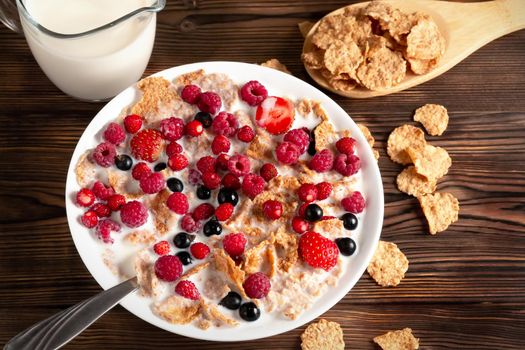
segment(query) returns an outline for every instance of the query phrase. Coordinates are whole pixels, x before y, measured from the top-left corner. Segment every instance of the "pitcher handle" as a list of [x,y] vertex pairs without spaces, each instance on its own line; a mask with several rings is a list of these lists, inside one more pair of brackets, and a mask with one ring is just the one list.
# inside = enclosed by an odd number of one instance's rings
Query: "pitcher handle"
[[0,21],[8,28],[18,33],[22,33],[16,2],[15,0],[0,0]]

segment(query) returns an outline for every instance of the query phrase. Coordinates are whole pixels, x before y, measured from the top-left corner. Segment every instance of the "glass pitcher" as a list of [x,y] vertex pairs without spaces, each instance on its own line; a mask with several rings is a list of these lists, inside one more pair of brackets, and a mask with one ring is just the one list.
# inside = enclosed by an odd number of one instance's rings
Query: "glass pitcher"
[[11,0],[0,0],[0,20],[8,27],[18,32],[23,32],[33,55],[47,77],[66,94],[82,100],[95,101],[107,100],[138,80],[142,76],[151,55],[155,36],[156,24],[156,13],[164,8],[166,0],[66,0],[16,0],[16,6]]

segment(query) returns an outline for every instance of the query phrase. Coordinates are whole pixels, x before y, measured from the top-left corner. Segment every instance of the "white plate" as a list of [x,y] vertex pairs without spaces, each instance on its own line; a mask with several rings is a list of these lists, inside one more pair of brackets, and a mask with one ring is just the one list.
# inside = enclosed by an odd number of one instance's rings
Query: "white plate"
[[[376,161],[363,135],[347,113],[325,94],[303,81],[290,75],[268,68],[252,64],[232,62],[203,62],[171,68],[155,74],[170,80],[181,74],[203,68],[208,73],[226,73],[235,81],[240,83],[249,80],[259,80],[274,95],[303,97],[319,101],[327,112],[337,129],[350,129],[358,143],[358,153],[362,161],[363,194],[367,202],[367,208],[360,216],[360,234],[356,238],[358,250],[351,258],[343,258],[348,265],[341,277],[336,288],[331,288],[314,303],[312,307],[295,320],[279,319],[265,316],[264,312],[257,322],[241,322],[238,327],[229,328],[225,327],[202,330],[192,325],[172,325],[152,313],[148,301],[136,294],[129,295],[121,301],[121,305],[143,320],[168,331],[193,338],[217,341],[242,341],[268,337],[285,332],[300,326],[316,318],[328,310],[348,293],[364,272],[378,242],[382,226],[384,205],[382,181]],[[138,96],[136,89],[133,85],[115,97],[98,113],[85,130],[77,145],[72,157],[68,172],[65,196],[68,221],[74,243],[86,267],[102,288],[107,289],[119,283],[118,277],[112,274],[99,256],[104,246],[78,222],[82,210],[74,205],[73,197],[79,187],[76,181],[74,169],[78,159],[86,150],[96,146],[95,136],[105,124],[117,117],[123,108],[134,102]]]

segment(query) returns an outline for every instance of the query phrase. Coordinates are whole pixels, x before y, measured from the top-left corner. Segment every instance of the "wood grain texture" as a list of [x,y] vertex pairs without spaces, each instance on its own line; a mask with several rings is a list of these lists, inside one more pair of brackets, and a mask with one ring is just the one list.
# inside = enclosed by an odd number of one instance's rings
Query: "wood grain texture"
[[[407,276],[397,288],[380,288],[365,274],[351,292],[323,316],[342,324],[348,349],[374,349],[372,338],[388,330],[411,327],[425,349],[521,349],[525,338],[525,100],[525,31],[520,31],[490,43],[441,77],[401,93],[367,100],[348,100],[329,93],[356,121],[367,124],[376,138],[381,157],[379,162],[385,190],[385,216],[382,238],[397,243],[411,261]],[[76,101],[59,92],[42,73],[32,57],[23,38],[0,28],[0,208],[0,344],[32,324],[101,290],[82,263],[71,240],[65,214],[64,189],[67,169],[72,152],[83,130],[102,105]],[[168,1],[168,9],[160,14],[155,48],[146,75],[172,66],[205,60],[231,60],[257,63],[277,57],[297,76],[311,83],[299,59],[303,41],[296,24],[304,20],[315,21],[326,13],[348,3],[341,1]],[[453,166],[438,187],[457,195],[461,204],[460,220],[446,231],[435,236],[427,235],[424,219],[415,199],[398,192],[395,186],[395,177],[402,167],[389,161],[384,148],[389,132],[401,123],[410,123],[413,110],[426,103],[439,103],[447,106],[451,118],[448,129],[442,137],[428,137],[430,143],[447,148],[453,160]],[[205,342],[182,337],[157,329],[118,307],[68,345],[65,349],[156,349],[161,348],[194,349],[297,349],[303,327],[265,340],[232,344]]]

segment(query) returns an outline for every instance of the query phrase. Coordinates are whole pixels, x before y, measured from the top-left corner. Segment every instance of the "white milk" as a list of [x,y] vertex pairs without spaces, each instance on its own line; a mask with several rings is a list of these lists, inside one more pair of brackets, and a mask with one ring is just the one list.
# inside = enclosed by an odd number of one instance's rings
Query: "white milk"
[[[140,78],[146,67],[153,47],[156,23],[156,13],[144,12],[113,27],[84,37],[74,38],[55,38],[41,31],[30,23],[21,15],[25,36],[33,54],[43,71],[54,84],[64,92],[74,97],[87,100],[103,100],[114,96]],[[23,0],[28,13],[42,26],[52,31],[63,34],[74,34],[97,28],[140,8],[151,4],[151,0]]]

